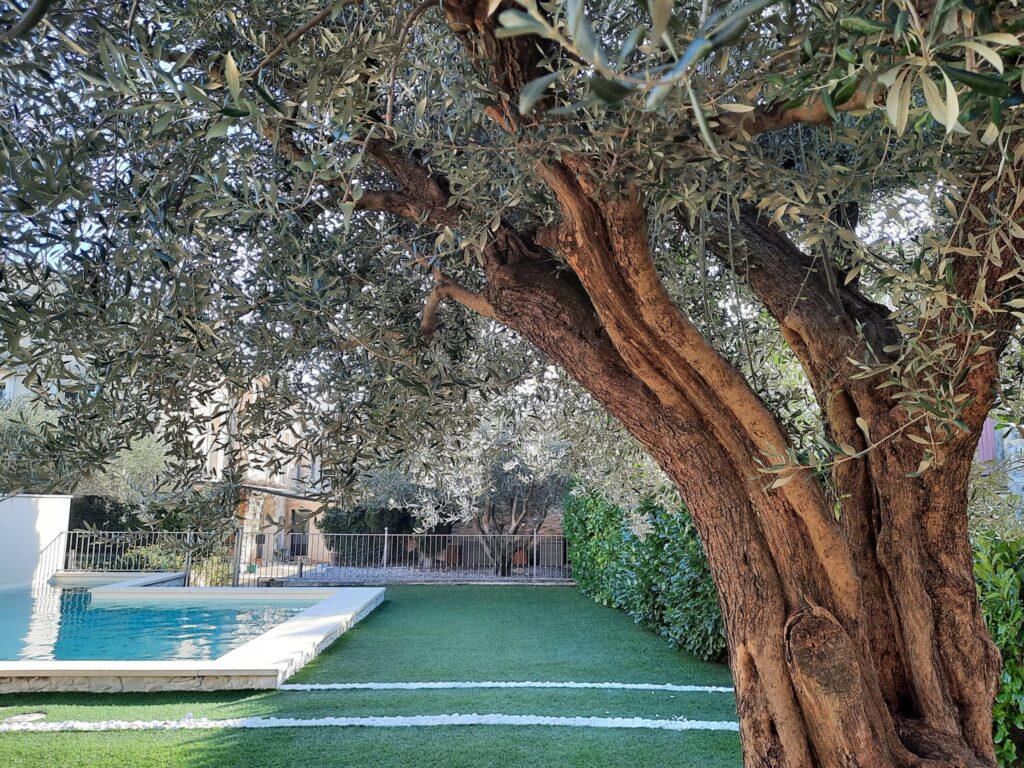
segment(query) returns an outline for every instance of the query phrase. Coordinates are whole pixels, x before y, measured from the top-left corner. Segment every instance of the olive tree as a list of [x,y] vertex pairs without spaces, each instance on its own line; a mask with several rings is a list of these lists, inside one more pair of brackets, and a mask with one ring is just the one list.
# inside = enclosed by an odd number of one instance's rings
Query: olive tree
[[524,557],[536,556],[533,536],[538,533],[552,511],[560,508],[568,489],[568,478],[572,468],[569,448],[552,429],[556,421],[543,420],[543,415],[556,416],[552,408],[531,402],[532,394],[515,392],[479,405],[474,428],[461,432],[448,447],[449,465],[432,471],[449,502],[449,515],[469,524],[479,536],[488,559],[499,577],[511,575],[518,552]]
[[755,766],[992,766],[991,711],[1000,659],[984,628],[972,580],[967,518],[971,461],[984,419],[1002,395],[1000,361],[1021,317],[1021,11],[1017,0],[761,0],[745,5],[704,0],[451,0],[383,5],[362,0],[230,3],[143,0],[112,4],[70,2],[28,15],[4,36],[0,69],[3,217],[0,328],[9,354],[37,382],[74,377],[85,394],[46,435],[82,467],[138,434],[160,430],[187,476],[203,424],[192,404],[223,388],[261,388],[239,418],[245,434],[271,441],[299,424],[302,450],[321,459],[325,480],[336,490],[386,458],[433,443],[439,456],[462,420],[466,391],[494,395],[556,364],[640,444],[683,496],[708,554],[725,621],[746,765]]
[[137,440],[129,447],[111,454],[104,464],[91,466],[85,476],[63,460],[64,454],[59,443],[41,459],[38,442],[41,434],[58,415],[24,398],[0,402],[0,455],[7,467],[5,476],[16,479],[15,485],[0,485],[0,493],[4,494],[24,490],[55,490],[80,496],[100,497],[121,506],[139,509],[159,502],[169,484],[166,474],[166,457],[164,448],[155,436],[146,436]]

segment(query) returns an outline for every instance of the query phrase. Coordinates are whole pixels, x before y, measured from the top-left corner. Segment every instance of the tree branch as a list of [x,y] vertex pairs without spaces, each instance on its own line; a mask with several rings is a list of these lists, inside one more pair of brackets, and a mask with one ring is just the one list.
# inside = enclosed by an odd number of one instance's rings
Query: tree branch
[[[384,211],[412,221],[428,223],[437,227],[454,225],[464,210],[459,206],[451,206],[447,179],[433,174],[414,153],[400,154],[389,140],[371,136],[364,143],[364,151],[392,177],[400,190],[367,190],[354,204],[357,210]],[[484,295],[470,290],[439,270],[434,270],[435,284],[425,302],[421,320],[421,331],[426,337],[432,335],[440,325],[437,314],[442,299],[451,299],[485,317],[495,318],[494,310]],[[532,254],[528,243],[513,230],[502,224],[487,249],[487,259],[493,261],[517,261]],[[294,162],[308,159],[306,153],[289,137],[281,134],[268,127],[263,132],[281,154]]]
[[[412,221],[427,221],[436,225],[451,225],[455,220],[459,211],[447,207],[448,195],[445,182],[432,176],[427,168],[413,158],[403,157],[396,152],[390,142],[383,139],[371,138],[365,142],[365,151],[371,157],[398,182],[402,190],[367,190],[354,203],[355,209],[387,212]],[[277,152],[292,163],[309,161],[309,155],[287,134],[268,125],[263,128],[263,134]],[[323,186],[337,189],[341,180],[319,181]],[[347,195],[342,195],[340,201],[345,203],[350,200]]]
[[19,20],[9,29],[0,34],[0,43],[5,43],[25,36],[42,20],[50,6],[51,0],[35,0],[31,6],[24,12]]
[[438,7],[438,0],[424,0],[410,12],[402,28],[397,44],[397,50],[390,70],[386,109],[384,122],[388,127],[392,126],[393,118],[393,111],[397,73],[408,35],[413,25],[422,14],[433,7]]
[[848,358],[857,356],[859,346],[866,343],[875,357],[883,361],[891,355],[885,348],[898,342],[899,335],[890,318],[888,308],[867,299],[853,285],[831,284],[826,271],[816,258],[805,253],[794,245],[782,231],[759,218],[757,210],[743,206],[738,220],[725,209],[709,213],[709,233],[706,239],[707,248],[716,258],[742,278],[779,324],[785,334],[797,337],[801,343],[794,349],[807,369],[813,384],[834,377],[848,365]]
[[[616,347],[641,379],[668,404],[697,389],[711,388],[719,405],[730,401],[730,408],[744,411],[742,421],[755,438],[754,443],[762,453],[783,455],[789,446],[776,420],[733,367],[712,349],[672,300],[658,276],[647,241],[644,207],[635,192],[619,199],[598,202],[589,194],[581,175],[562,162],[540,165],[538,173],[554,194],[563,215],[559,248],[581,279]],[[668,364],[652,362],[667,355],[678,362]],[[636,346],[637,337],[650,342],[641,349]],[[627,308],[637,308],[629,315]]]
[[415,200],[422,209],[428,212],[430,221],[435,224],[454,224],[460,212],[458,208],[449,206],[449,193],[447,179],[433,175],[415,154],[402,154],[395,150],[394,145],[389,141],[381,138],[371,137],[365,141],[365,152],[391,176],[410,200]]
[[412,197],[402,192],[389,190],[373,190],[365,192],[355,203],[355,210],[365,210],[380,211],[393,214],[414,221],[419,221],[428,217],[429,212],[424,208]]
[[[776,463],[789,455],[791,445],[778,420],[734,367],[713,348],[671,298],[662,282],[650,252],[645,223],[646,211],[636,189],[610,199],[589,194],[572,168],[562,161],[540,165],[538,174],[554,194],[563,216],[559,249],[581,281],[612,344],[634,375],[655,394],[663,406],[681,415],[696,412],[706,427],[716,433],[721,447],[735,467],[743,467],[755,455]],[[807,540],[798,543],[774,537],[770,545],[782,553],[806,544],[828,565],[828,588],[835,607],[845,619],[856,615],[858,598],[852,577],[853,565],[826,508],[821,486],[809,472],[798,472],[785,484],[771,490],[805,526]],[[765,481],[757,472],[744,471],[743,482],[752,499],[765,494]]]
[[328,18],[335,9],[362,3],[364,0],[341,0],[329,3],[308,21],[287,35],[283,41],[264,57],[256,67],[246,74],[251,77],[257,75],[265,66],[277,58],[290,46],[305,34]]
[[439,270],[435,269],[433,273],[435,284],[425,302],[421,319],[421,333],[429,338],[441,326],[436,313],[443,298],[453,300],[460,304],[485,317],[492,318],[496,317],[494,309],[488,300],[483,294],[474,292],[466,288],[450,277]]
[[268,124],[263,127],[262,131],[264,138],[271,142],[274,149],[280,154],[289,160],[294,163],[308,160],[308,156],[294,141],[289,135],[286,135],[280,131],[275,131],[273,127]]
[[[514,534],[517,532],[527,515],[529,507],[529,493],[526,499],[521,501],[519,507],[520,513],[517,517],[515,514],[515,502],[513,505],[511,521],[509,533]],[[515,500],[520,500],[520,496],[516,493]]]
[[[720,126],[719,131],[726,134],[753,136],[758,134],[781,130],[798,123],[808,125],[824,125],[832,122],[832,116],[822,98],[816,94],[811,96],[800,106],[784,110],[775,107],[746,113],[728,113],[717,116]],[[833,108],[836,113],[853,112],[873,106],[873,84],[856,91],[849,100]]]
[[501,38],[497,36],[497,18],[499,9],[519,7],[509,0],[503,0],[496,8],[491,0],[446,0],[443,7],[449,26],[460,40],[469,58],[478,64],[486,67],[488,84],[501,105],[486,108],[487,113],[503,130],[514,131],[521,118],[515,105],[515,98],[526,84],[546,72],[539,67],[549,42],[532,36]]

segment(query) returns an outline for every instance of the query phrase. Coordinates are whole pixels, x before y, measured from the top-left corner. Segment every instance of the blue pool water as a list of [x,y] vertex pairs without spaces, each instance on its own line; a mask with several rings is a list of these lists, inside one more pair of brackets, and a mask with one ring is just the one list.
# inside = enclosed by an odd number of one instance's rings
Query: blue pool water
[[166,601],[93,604],[90,592],[80,589],[48,589],[44,591],[0,591],[0,660],[188,660],[216,658],[297,614],[314,602],[251,600],[247,602],[174,602]]

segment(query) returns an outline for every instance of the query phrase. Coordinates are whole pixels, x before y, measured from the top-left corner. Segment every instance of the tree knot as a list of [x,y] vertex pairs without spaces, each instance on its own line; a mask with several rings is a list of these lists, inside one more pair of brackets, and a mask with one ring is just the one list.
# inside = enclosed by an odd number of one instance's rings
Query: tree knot
[[541,228],[536,231],[535,242],[540,246],[552,251],[563,251],[574,246],[576,239],[575,235],[566,225],[554,225]]

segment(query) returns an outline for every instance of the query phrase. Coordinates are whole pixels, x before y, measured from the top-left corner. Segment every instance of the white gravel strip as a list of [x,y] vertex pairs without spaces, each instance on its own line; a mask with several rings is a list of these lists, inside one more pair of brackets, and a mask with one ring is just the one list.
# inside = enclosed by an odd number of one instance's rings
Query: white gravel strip
[[505,688],[524,689],[597,689],[686,692],[733,693],[734,687],[664,684],[600,682],[515,681],[461,681],[457,682],[380,682],[358,683],[292,684],[281,685],[279,690],[294,691],[347,690],[428,690],[451,689],[500,689]]
[[602,717],[571,717],[493,714],[450,714],[444,715],[361,717],[331,717],[307,719],[262,717],[222,719],[194,718],[188,717],[178,720],[126,721],[110,720],[93,722],[75,721],[0,723],[0,733],[15,732],[82,732],[176,730],[204,730],[228,728],[249,729],[311,727],[370,727],[383,728],[487,725],[510,726],[553,726],[610,729],[648,729],[672,731],[706,730],[717,731],[738,731],[738,723],[729,721],[705,721],[682,719],[665,720],[659,719]]

